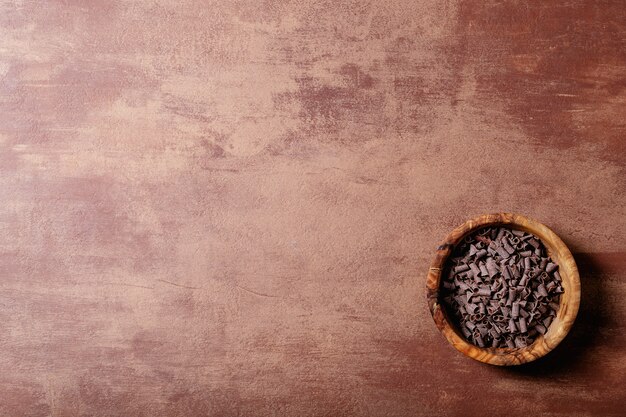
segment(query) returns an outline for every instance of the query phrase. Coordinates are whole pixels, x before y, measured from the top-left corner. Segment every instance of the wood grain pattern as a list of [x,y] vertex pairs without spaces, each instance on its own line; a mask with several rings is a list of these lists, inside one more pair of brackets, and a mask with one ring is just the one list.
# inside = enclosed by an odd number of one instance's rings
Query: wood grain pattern
[[[539,359],[553,350],[567,335],[574,323],[579,309],[581,295],[580,280],[577,266],[570,251],[560,238],[546,226],[537,221],[518,214],[504,213],[498,213],[479,216],[466,222],[452,231],[438,248],[435,258],[429,269],[426,282],[429,309],[438,328],[452,345],[463,354],[479,361],[499,366],[519,365]],[[539,335],[533,344],[522,349],[494,348],[481,348],[466,341],[455,328],[441,305],[439,296],[442,272],[445,268],[447,260],[458,243],[467,235],[483,227],[489,226],[505,226],[529,232],[541,239],[551,259],[557,263],[565,292],[561,297],[559,309],[553,322],[545,335]]]
[[[485,416],[623,416],[626,380],[626,82],[626,11],[623,0],[516,1],[392,0],[385,2],[309,0],[2,0],[0,8],[0,417],[294,416]],[[575,255],[583,290],[578,318],[568,336],[550,355],[520,367],[493,367],[467,359],[451,348],[432,322],[423,286],[436,244],[451,229],[476,215],[501,211],[523,213],[550,225]]]

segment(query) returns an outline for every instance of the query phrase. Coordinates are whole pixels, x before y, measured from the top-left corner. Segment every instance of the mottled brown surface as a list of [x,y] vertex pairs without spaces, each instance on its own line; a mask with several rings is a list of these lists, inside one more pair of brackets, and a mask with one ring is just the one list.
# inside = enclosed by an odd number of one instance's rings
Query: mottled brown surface
[[[465,2],[431,0],[415,2],[297,1],[16,0],[0,2],[0,416],[470,416],[474,415],[619,416],[625,403],[626,367],[626,8],[623,1]],[[573,251],[580,268],[583,293],[580,314],[571,334],[554,353],[526,367],[506,370],[476,363],[455,351],[438,332],[428,311],[423,284],[437,243],[454,227],[479,213],[509,210],[535,217],[554,229]]]

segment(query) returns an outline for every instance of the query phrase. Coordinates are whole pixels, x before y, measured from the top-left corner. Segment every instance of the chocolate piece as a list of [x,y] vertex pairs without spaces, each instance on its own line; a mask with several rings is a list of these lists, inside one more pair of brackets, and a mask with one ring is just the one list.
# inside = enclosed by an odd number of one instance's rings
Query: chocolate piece
[[472,262],[469,266],[474,275],[474,277],[479,277],[481,273],[481,271],[479,267],[477,266],[475,262],[473,264]]
[[515,254],[515,249],[510,245],[507,239],[503,239],[502,244],[502,245],[509,255],[512,255],[514,252]]
[[548,293],[544,285],[545,284],[541,284],[537,287],[537,291],[539,295],[543,297],[547,297],[548,295]]
[[527,331],[526,320],[524,317],[520,317],[518,321],[519,328],[522,333],[526,333]]
[[543,326],[544,324],[545,328],[549,328],[549,327],[552,322],[553,319],[550,315],[543,320]]
[[490,257],[491,258],[487,258],[486,265],[489,277],[492,278],[498,273],[498,268],[496,263],[494,259]]
[[477,294],[483,296],[490,296],[491,294],[491,290],[488,288],[482,288],[478,290]]
[[511,316],[513,318],[517,318],[519,315],[519,303],[520,302],[516,301],[512,303],[512,307]]
[[516,333],[517,330],[514,319],[512,318],[509,319],[509,324],[508,329],[510,333]]
[[480,249],[475,255],[475,260],[479,260],[485,256],[487,255],[487,250],[483,249]]

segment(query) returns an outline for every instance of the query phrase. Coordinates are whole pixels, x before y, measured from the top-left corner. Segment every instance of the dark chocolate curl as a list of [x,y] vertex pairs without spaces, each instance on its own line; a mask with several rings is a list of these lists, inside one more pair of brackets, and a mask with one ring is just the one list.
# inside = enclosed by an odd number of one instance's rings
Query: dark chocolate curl
[[481,273],[480,268],[475,264],[477,263],[471,263],[470,265],[469,263],[470,268],[474,275],[474,277],[479,277],[479,276]]
[[497,266],[493,258],[488,258],[486,262],[486,267],[490,278],[492,278],[498,273]]
[[489,331],[489,335],[494,339],[497,339],[499,337],[499,333],[493,328],[492,327]]
[[553,263],[548,263],[545,269],[545,270],[547,273],[551,273],[557,269],[557,265]]
[[514,288],[509,288],[508,294],[508,298],[506,304],[507,306],[511,306],[512,303],[515,299],[517,295],[517,290]]
[[483,287],[485,288],[480,288],[477,293],[478,295],[483,296],[490,296],[491,294],[491,290],[487,287],[488,288]]
[[550,325],[552,322],[553,319],[550,315],[543,320],[543,324],[546,328],[546,329],[550,327]]
[[511,256],[510,255],[508,251],[502,246],[498,246],[497,248],[496,246],[496,251],[502,258],[507,259]]
[[504,316],[502,315],[497,315],[497,314],[493,316],[492,319],[495,322],[504,322],[505,320]]
[[524,317],[520,317],[518,321],[519,326],[520,330],[522,333],[526,333],[527,331],[526,320]]
[[537,288],[538,294],[543,297],[547,297],[548,295],[548,293],[544,285],[545,284],[540,284]]
[[484,314],[486,313],[486,309],[484,304],[482,303],[481,302],[478,306],[479,314]]
[[512,303],[512,307],[511,316],[514,318],[518,318],[519,316],[519,302],[516,301]]
[[511,333],[515,333],[517,330],[515,323],[513,318],[512,317],[509,321],[509,325],[508,329]]
[[[508,255],[512,255],[515,251],[515,250],[509,243],[505,238],[502,242],[502,245],[504,248],[508,253]],[[508,259],[508,256],[507,257]]]
[[529,278],[527,274],[524,274],[520,280],[518,285],[524,287],[527,283]]
[[508,281],[511,280],[511,274],[508,266],[504,266],[501,268],[503,277]]

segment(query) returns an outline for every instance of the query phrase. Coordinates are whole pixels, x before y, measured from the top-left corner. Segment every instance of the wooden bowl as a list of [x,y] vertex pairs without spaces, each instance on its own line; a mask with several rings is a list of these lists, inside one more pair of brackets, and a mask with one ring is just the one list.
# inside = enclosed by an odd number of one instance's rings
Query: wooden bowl
[[[533,361],[545,355],[556,347],[567,335],[573,324],[579,308],[581,292],[578,269],[570,251],[558,236],[546,226],[536,221],[520,215],[507,213],[498,213],[481,216],[466,222],[454,230],[437,249],[436,256],[428,272],[427,285],[427,293],[429,308],[439,330],[454,347],[465,355],[482,362],[502,366],[517,365]],[[523,348],[480,348],[465,340],[448,317],[445,310],[440,303],[439,296],[441,276],[448,258],[455,246],[467,235],[486,226],[503,226],[531,233],[541,239],[549,255],[558,265],[564,291],[560,299],[560,307],[555,318],[548,329],[545,335],[539,335],[531,345]]]

